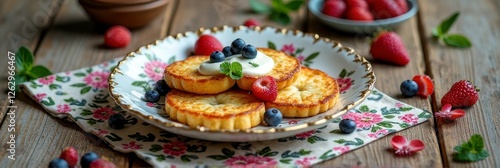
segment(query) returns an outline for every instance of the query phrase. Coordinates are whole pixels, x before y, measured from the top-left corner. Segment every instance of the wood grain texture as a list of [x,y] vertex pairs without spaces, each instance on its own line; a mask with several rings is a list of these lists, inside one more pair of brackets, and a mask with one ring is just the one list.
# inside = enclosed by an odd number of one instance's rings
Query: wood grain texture
[[[390,96],[418,108],[430,110],[430,100],[418,97],[406,98],[402,96],[399,87],[402,81],[410,79],[417,74],[424,74],[425,67],[425,63],[422,52],[418,30],[417,18],[415,17],[404,23],[394,30],[401,36],[410,55],[411,59],[409,64],[405,66],[397,66],[381,63],[374,60],[369,55],[370,44],[369,37],[341,32],[333,29],[323,24],[310,13],[308,21],[307,32],[316,33],[323,37],[327,37],[340,42],[343,45],[353,48],[357,53],[366,58],[371,62],[377,80],[375,84],[376,88]],[[366,167],[442,167],[438,143],[434,129],[434,123],[431,118],[429,121],[419,125],[397,133],[403,135],[409,139],[421,139],[427,147],[414,156],[402,158],[395,157],[391,148],[390,141],[393,135],[389,135],[361,148],[325,162],[317,165],[320,167],[351,167],[355,166]]]
[[[103,32],[98,30],[98,26],[88,20],[83,10],[79,6],[77,1],[65,1],[52,26],[41,43],[36,55],[36,63],[46,66],[54,72],[61,72],[68,71],[97,64],[126,54],[129,52],[163,37],[170,21],[170,14],[173,7],[169,4],[164,14],[161,15],[146,27],[132,31],[132,41],[126,48],[118,49],[109,49],[103,46]],[[39,106],[25,95],[20,95],[17,102],[18,112],[16,117],[17,121],[15,134],[17,138],[16,147],[16,161],[12,161],[6,157],[8,145],[3,145],[0,154],[1,158],[0,165],[8,167],[39,167],[37,166],[45,167],[53,158],[57,157],[63,148],[70,145],[75,147],[81,152],[93,151],[103,156],[107,157],[119,167],[129,167],[131,157],[136,157],[135,154],[126,154],[115,151],[109,147],[101,140],[96,137],[82,131],[76,124],[52,117],[41,109]],[[0,130],[0,142],[8,142],[7,125],[3,124]]]
[[[446,123],[438,122],[438,129],[444,162],[446,167],[498,167],[500,164],[500,151],[497,149],[500,145],[500,103],[500,72],[498,71],[500,64],[499,48],[500,30],[500,16],[498,12],[500,5],[499,1],[491,0],[480,0],[470,3],[470,1],[462,0],[453,1],[449,0],[440,1],[426,0],[419,1],[421,8],[420,14],[422,18],[423,36],[425,40],[429,65],[436,87],[436,91],[435,95],[436,99],[435,105],[437,110],[441,108],[440,100],[453,84],[459,80],[468,79],[481,89],[479,93],[480,98],[477,104],[465,110],[467,112],[466,116],[453,123]],[[455,25],[451,28],[450,33],[458,33],[466,35],[472,41],[473,47],[466,49],[459,49],[445,46],[435,41],[431,38],[431,31],[435,27],[443,20],[456,11],[461,13]],[[453,151],[453,147],[469,139],[472,134],[481,134],[485,141],[486,149],[491,154],[485,160],[473,163],[460,163],[453,161],[452,157]]]
[[[8,1],[0,1],[0,26],[0,37],[2,37],[2,41],[0,44],[0,80],[0,101],[7,101],[7,92],[8,64],[7,66],[8,58],[8,52],[16,53],[17,49],[21,46],[24,45],[35,51],[38,46],[40,37],[44,34],[44,30],[52,23],[55,15],[59,10],[61,1],[58,0],[54,1],[40,1],[24,0],[14,1],[10,0]],[[0,113],[0,120],[3,120],[4,114],[3,109]]]

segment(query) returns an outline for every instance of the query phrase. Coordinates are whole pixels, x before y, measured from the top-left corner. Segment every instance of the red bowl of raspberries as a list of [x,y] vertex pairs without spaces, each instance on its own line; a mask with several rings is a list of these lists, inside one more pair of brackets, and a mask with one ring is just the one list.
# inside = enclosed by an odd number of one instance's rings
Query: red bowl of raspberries
[[361,34],[368,34],[384,29],[392,29],[401,23],[409,19],[417,13],[418,7],[416,0],[310,0],[308,5],[309,11],[327,25],[336,29],[346,32]]

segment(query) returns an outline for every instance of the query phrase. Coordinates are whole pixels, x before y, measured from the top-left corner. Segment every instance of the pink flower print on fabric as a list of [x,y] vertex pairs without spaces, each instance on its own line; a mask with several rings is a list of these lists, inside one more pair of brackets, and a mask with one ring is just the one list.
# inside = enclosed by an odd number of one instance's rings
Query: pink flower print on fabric
[[404,122],[409,124],[413,125],[418,123],[418,117],[413,114],[406,114],[402,116],[397,117],[400,119]]
[[110,73],[109,72],[101,71],[97,71],[89,74],[84,78],[84,81],[87,85],[92,86],[92,87],[97,89],[108,88],[108,77]]
[[370,128],[371,126],[380,122],[383,120],[382,116],[379,114],[367,112],[359,113],[353,112],[349,112],[341,118],[346,119],[350,119],[356,122],[357,128]]
[[49,85],[53,83],[55,79],[55,76],[54,75],[50,75],[48,76],[37,79],[39,80],[37,81],[43,85]]
[[58,105],[57,106],[57,112],[60,113],[64,114],[68,113],[72,110],[70,106],[67,104],[60,104]]
[[173,156],[179,156],[185,153],[187,149],[187,147],[183,142],[177,141],[173,141],[175,142],[170,142],[163,145],[163,152],[166,154]]
[[278,164],[277,163],[273,158],[258,156],[250,155],[248,156],[234,156],[225,161],[224,164],[232,168],[263,168],[274,167]]
[[122,144],[122,148],[125,149],[130,149],[134,150],[141,149],[142,147],[142,145],[138,144],[134,141],[131,142],[127,144]]
[[149,62],[145,64],[145,69],[144,69],[147,76],[152,79],[152,80],[157,81],[163,78],[163,73],[165,69],[168,65],[169,64],[156,60],[155,61]]
[[116,113],[117,112],[114,112],[111,108],[107,107],[102,107],[100,108],[99,108],[95,110],[94,110],[93,114],[93,118],[100,120],[108,120],[108,118],[112,115]]

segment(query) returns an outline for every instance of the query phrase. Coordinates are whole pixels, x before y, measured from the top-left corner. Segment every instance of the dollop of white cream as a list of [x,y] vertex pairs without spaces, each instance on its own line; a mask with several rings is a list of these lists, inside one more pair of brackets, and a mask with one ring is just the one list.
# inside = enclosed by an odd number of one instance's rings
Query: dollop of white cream
[[[249,59],[245,58],[240,54],[236,54],[232,56],[225,59],[225,61],[230,62],[239,62],[242,66],[242,71],[244,76],[260,76],[265,75],[273,69],[274,65],[274,60],[270,57],[261,52],[257,51],[257,56],[253,59]],[[213,63],[209,61],[204,61],[198,68],[198,72],[203,75],[217,75],[222,74],[220,71],[220,64],[224,62],[219,62]],[[255,66],[251,64],[255,64],[259,66],[253,67]]]

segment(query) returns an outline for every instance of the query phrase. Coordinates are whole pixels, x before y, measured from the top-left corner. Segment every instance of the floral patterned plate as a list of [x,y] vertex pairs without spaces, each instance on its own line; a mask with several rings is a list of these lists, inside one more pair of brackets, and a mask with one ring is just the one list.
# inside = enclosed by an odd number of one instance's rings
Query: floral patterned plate
[[[286,137],[319,128],[328,124],[331,120],[344,114],[361,102],[367,97],[374,87],[375,77],[370,64],[362,57],[355,53],[353,49],[343,46],[338,42],[326,38],[322,38],[315,34],[309,34],[298,31],[266,27],[262,28],[233,27],[224,26],[207,29],[202,28],[196,32],[188,32],[171,36],[147,46],[142,47],[135,52],[130,53],[119,63],[110,76],[109,82],[110,94],[119,105],[130,113],[153,125],[173,133],[205,140],[238,142],[247,141],[257,141],[274,139]],[[312,117],[302,118],[285,118],[278,127],[270,127],[263,125],[246,130],[226,131],[210,131],[203,128],[192,128],[172,120],[168,116],[162,108],[164,104],[163,98],[157,103],[145,103],[143,96],[146,91],[152,88],[155,81],[162,79],[164,68],[173,62],[185,59],[192,51],[195,43],[200,34],[211,34],[221,41],[222,45],[228,45],[238,37],[257,47],[267,47],[273,49],[280,50],[298,58],[304,66],[319,69],[337,79],[341,89],[339,100],[333,108],[324,113]]]

